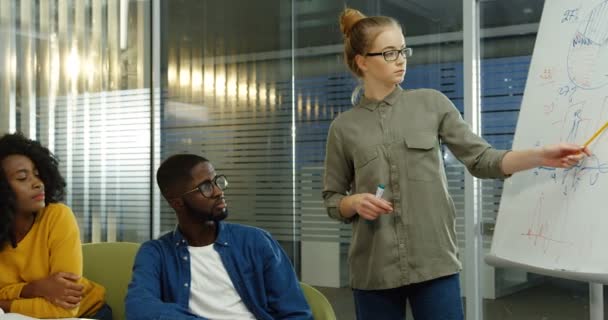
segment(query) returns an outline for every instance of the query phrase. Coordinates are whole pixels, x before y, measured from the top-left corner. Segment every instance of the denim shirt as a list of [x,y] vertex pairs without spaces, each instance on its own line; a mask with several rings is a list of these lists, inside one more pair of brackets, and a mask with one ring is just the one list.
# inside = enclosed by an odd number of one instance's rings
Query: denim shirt
[[[242,225],[219,222],[218,227],[218,234],[213,247],[219,254],[233,285],[249,311],[258,319],[312,319],[312,313],[306,301],[290,261],[281,247],[266,231],[256,228]],[[145,242],[139,250],[135,259],[132,278],[125,301],[127,319],[205,319],[189,311],[190,286],[191,280],[190,258],[187,241],[177,228],[158,239]]]

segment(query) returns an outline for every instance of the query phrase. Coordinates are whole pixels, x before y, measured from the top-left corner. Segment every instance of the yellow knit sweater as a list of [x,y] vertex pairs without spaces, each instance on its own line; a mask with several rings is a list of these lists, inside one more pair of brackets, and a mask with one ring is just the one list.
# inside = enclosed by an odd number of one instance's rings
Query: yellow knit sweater
[[82,276],[83,263],[79,229],[75,218],[70,208],[62,204],[50,204],[39,212],[32,227],[25,237],[18,243],[17,248],[7,245],[0,249],[0,300],[12,300],[10,311],[38,318],[78,317],[91,315],[101,308],[104,302],[105,289],[101,286],[84,278],[79,279],[79,283],[84,285],[84,296],[80,303],[79,307],[72,309],[64,309],[53,304],[41,297],[26,299],[20,297],[21,291],[27,283],[45,278],[57,272],[69,272]]

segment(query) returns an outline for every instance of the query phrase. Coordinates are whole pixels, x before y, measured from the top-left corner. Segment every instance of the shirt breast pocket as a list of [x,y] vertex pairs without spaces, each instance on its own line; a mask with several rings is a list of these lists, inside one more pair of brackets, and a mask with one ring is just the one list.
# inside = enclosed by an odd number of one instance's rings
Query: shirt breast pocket
[[378,152],[375,146],[371,147],[363,148],[362,150],[358,150],[354,155],[354,168],[358,170],[363,168],[369,164],[378,157]]
[[378,172],[380,169],[377,164],[379,157],[378,151],[376,146],[369,147],[363,148],[355,152],[353,156],[353,163],[355,170],[356,186],[365,181],[376,181],[377,179]]
[[409,180],[426,181],[432,181],[440,177],[439,165],[438,142],[437,136],[427,135],[419,134],[421,135],[409,135],[405,137],[406,154],[407,162],[407,175]]

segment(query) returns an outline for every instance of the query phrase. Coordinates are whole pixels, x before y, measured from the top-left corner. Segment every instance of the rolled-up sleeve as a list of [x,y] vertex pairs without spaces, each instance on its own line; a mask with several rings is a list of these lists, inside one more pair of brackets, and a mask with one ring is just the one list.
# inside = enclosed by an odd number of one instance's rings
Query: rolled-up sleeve
[[21,292],[23,288],[28,284],[24,282],[19,283],[7,285],[1,288],[0,289],[0,300],[13,300],[21,298]]
[[502,170],[502,159],[509,150],[499,150],[495,149],[485,140],[476,134],[472,132],[468,123],[463,120],[459,112],[448,98],[437,91],[435,97],[436,101],[434,105],[440,108],[439,113],[440,117],[439,130],[439,134],[442,140],[458,160],[462,162],[473,176],[480,178],[494,178],[503,179],[509,177],[509,175],[505,175]]
[[354,174],[353,164],[347,157],[347,153],[335,121],[330,125],[326,147],[326,153],[324,171],[324,182],[323,197],[328,216],[332,218],[349,224],[353,219],[343,217],[340,213],[340,202],[350,190]]

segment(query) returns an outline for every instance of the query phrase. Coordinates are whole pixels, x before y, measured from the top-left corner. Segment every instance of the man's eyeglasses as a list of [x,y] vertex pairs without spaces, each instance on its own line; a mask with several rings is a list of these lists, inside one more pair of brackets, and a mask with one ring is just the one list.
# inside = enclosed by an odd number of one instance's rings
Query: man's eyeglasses
[[225,175],[218,175],[213,179],[204,181],[195,188],[182,194],[182,196],[193,192],[198,191],[206,198],[211,198],[214,193],[214,185],[218,187],[222,191],[226,190],[228,186],[228,182]]
[[389,50],[385,51],[376,53],[368,53],[364,56],[377,56],[382,55],[385,61],[389,62],[396,61],[400,54],[403,58],[407,59],[407,58],[412,56],[413,52],[413,49],[408,47],[404,47],[406,48],[400,49]]

